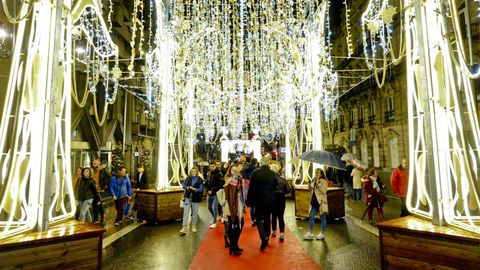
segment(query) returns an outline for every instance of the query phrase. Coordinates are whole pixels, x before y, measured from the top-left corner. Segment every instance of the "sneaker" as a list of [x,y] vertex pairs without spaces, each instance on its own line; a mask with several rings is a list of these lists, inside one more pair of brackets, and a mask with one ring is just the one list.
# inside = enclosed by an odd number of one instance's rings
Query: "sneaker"
[[284,235],[285,234],[281,233],[279,239],[282,243],[284,240]]
[[216,223],[212,223],[209,227],[209,228],[213,229],[217,227]]
[[121,224],[118,222],[113,223],[116,225],[114,226],[119,226]]
[[276,237],[276,231],[273,231],[271,235],[272,237]]
[[304,239],[308,240],[312,240],[314,237],[313,233],[311,232],[306,233],[303,237]]
[[192,223],[192,232],[195,233],[197,232],[197,228],[195,224],[194,226]]
[[185,235],[187,231],[187,226],[182,226],[182,229],[178,232],[180,232],[180,235]]
[[324,234],[321,232],[316,236],[316,240],[320,240],[324,239]]
[[132,215],[128,217],[128,219],[134,221],[135,219],[133,215]]

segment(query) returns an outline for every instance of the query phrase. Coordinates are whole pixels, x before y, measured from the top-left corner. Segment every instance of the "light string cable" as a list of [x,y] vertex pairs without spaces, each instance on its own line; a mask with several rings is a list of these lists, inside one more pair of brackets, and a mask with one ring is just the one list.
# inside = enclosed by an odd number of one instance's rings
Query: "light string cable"
[[[23,10],[23,6],[25,5],[29,5],[28,7],[28,11],[23,17],[20,13],[17,15],[12,15],[9,10],[9,8],[7,4],[7,0],[2,0],[2,5],[4,13],[6,16],[9,22],[12,23],[16,24],[25,19],[31,14],[34,5],[37,0],[24,0],[19,9],[19,10]],[[12,2],[14,1],[8,0]]]

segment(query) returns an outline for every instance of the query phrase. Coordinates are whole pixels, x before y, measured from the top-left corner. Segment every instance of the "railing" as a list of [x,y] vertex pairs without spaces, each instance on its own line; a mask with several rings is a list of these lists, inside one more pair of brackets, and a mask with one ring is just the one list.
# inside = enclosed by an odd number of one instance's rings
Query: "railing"
[[394,118],[395,114],[395,111],[393,110],[389,111],[385,111],[385,122],[391,122],[395,120]]
[[375,117],[376,119],[375,115],[370,115],[368,119],[369,125],[374,125],[375,123]]

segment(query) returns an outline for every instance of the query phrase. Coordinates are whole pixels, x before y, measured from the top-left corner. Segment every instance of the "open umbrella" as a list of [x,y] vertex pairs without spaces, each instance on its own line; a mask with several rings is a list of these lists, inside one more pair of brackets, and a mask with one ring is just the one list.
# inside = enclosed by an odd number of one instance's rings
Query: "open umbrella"
[[354,159],[349,161],[351,165],[358,169],[363,170],[361,171],[366,171],[368,169],[368,165],[367,165],[360,160]]
[[343,161],[334,154],[330,152],[322,150],[311,150],[313,151],[309,151],[305,152],[298,157],[298,159],[307,161],[332,167],[343,170],[345,170],[345,167]]
[[357,160],[359,159],[358,155],[357,155],[353,153],[347,153],[343,155],[342,154],[341,159],[342,161],[353,160]]

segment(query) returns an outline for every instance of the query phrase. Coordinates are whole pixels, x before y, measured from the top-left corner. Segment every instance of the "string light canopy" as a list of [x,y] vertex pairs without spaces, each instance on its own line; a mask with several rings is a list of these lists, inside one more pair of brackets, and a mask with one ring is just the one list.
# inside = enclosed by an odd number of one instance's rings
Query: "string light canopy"
[[332,70],[329,17],[329,1],[272,1],[222,0],[212,1],[186,0],[188,1],[171,1],[168,27],[175,40],[173,75],[174,79],[171,93],[171,105],[177,108],[170,111],[180,113],[181,122],[186,128],[205,133],[207,139],[213,139],[216,134],[228,131],[232,138],[238,138],[241,134],[256,129],[263,136],[290,129],[293,135],[297,119],[312,116],[312,102],[321,102],[330,116],[335,110],[335,96],[334,87],[337,81],[337,76]]

